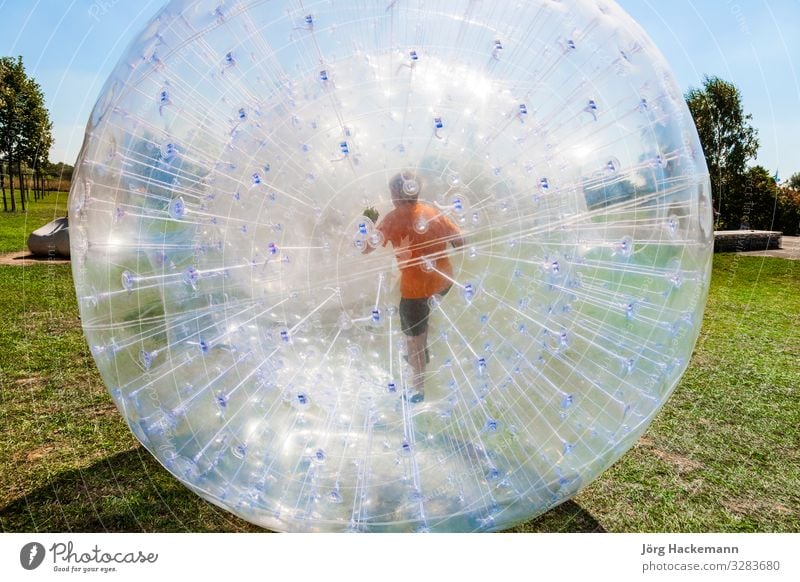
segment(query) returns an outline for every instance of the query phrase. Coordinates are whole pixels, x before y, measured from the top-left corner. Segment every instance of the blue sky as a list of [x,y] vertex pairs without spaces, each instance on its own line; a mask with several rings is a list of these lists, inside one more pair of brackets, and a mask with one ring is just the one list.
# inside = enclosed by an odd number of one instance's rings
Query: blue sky
[[[757,162],[774,171],[777,167],[784,178],[800,170],[800,59],[794,64],[792,55],[800,56],[800,0],[619,0],[620,4],[642,25],[669,61],[682,89],[700,85],[704,74],[713,74],[735,83],[743,94],[745,111],[753,115],[753,124],[758,128],[761,148]],[[85,123],[104,81],[132,38],[163,4],[165,0],[0,0],[0,55],[23,55],[28,73],[35,77],[43,89],[54,125],[55,145],[50,160],[74,163],[83,138]]]

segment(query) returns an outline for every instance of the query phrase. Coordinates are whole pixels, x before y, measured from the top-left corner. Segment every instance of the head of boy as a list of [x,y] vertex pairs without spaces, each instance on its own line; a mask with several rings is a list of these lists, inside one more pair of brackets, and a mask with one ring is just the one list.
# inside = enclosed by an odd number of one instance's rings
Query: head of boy
[[392,201],[395,207],[406,204],[416,204],[421,188],[420,180],[414,172],[408,171],[403,171],[392,178],[389,183]]

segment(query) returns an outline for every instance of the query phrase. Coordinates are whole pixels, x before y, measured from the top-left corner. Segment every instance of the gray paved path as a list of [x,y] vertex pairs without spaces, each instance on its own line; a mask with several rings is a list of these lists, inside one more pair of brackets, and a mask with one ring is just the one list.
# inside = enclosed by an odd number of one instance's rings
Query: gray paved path
[[800,237],[794,236],[782,236],[782,249],[751,251],[737,253],[739,254],[749,256],[761,256],[783,258],[793,260],[800,260]]

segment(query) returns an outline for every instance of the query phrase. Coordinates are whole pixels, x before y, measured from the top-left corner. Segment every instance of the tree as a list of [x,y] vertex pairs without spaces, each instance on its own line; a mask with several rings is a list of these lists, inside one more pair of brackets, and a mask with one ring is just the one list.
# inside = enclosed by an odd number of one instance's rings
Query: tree
[[15,164],[19,181],[20,199],[24,211],[25,199],[23,173],[23,163],[30,168],[39,169],[47,160],[47,155],[52,143],[52,125],[49,118],[49,114],[44,105],[44,96],[38,84],[26,75],[22,58],[1,57],[0,62],[0,157],[8,165],[11,196],[11,211],[17,210],[14,195],[14,178]]
[[741,175],[739,179],[732,183],[728,191],[728,215],[731,221],[726,224],[730,228],[737,229],[741,228],[759,230],[775,230],[778,189],[773,177],[767,169],[758,165],[750,168]]
[[794,190],[800,191],[800,172],[796,172],[789,178],[788,183],[788,187]]
[[63,162],[59,162],[54,164],[50,163],[46,164],[43,170],[45,179],[49,184],[52,189],[66,191],[70,189],[74,167]]
[[777,212],[776,223],[774,229],[782,231],[786,235],[795,236],[800,234],[800,189],[796,189],[791,187],[783,187],[778,189],[777,198],[778,196],[777,204],[778,208]]
[[710,175],[715,210],[717,214],[717,227],[738,228],[737,220],[742,210],[726,199],[732,185],[740,181],[745,172],[747,162],[756,156],[759,145],[757,137],[757,130],[750,125],[752,116],[743,112],[741,93],[736,86],[717,77],[704,76],[703,89],[691,88],[685,95],[686,101],[694,120],[704,152]]
[[[20,131],[18,95],[21,91],[24,84],[24,70],[21,57],[16,61],[10,58],[4,57],[0,61],[0,154],[8,167],[9,177],[9,185],[11,196],[11,210],[16,211],[16,204],[14,194],[14,157],[18,144],[18,136]],[[6,201],[4,197],[4,210]]]
[[52,125],[49,119],[49,114],[43,105],[44,97],[38,85],[34,81],[29,79],[28,93],[35,103],[41,104],[41,106],[34,106],[29,110],[24,122],[23,133],[25,137],[23,141],[23,146],[20,159],[23,159],[32,171],[32,177],[34,181],[34,190],[36,191],[39,176],[43,168],[48,162],[48,154],[53,142],[51,131]]

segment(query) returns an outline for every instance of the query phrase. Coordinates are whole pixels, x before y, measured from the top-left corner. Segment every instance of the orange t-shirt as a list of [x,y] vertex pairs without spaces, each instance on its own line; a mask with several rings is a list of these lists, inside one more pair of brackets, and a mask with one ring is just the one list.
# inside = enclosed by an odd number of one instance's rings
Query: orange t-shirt
[[[442,291],[452,284],[452,267],[446,253],[447,245],[453,237],[460,236],[460,230],[453,222],[433,207],[420,203],[402,203],[383,218],[376,227],[384,235],[384,244],[391,242],[395,252],[407,250],[411,252],[410,260],[400,262],[401,276],[401,297],[409,299],[427,298]],[[423,261],[426,256],[431,256],[432,269],[425,271]]]

